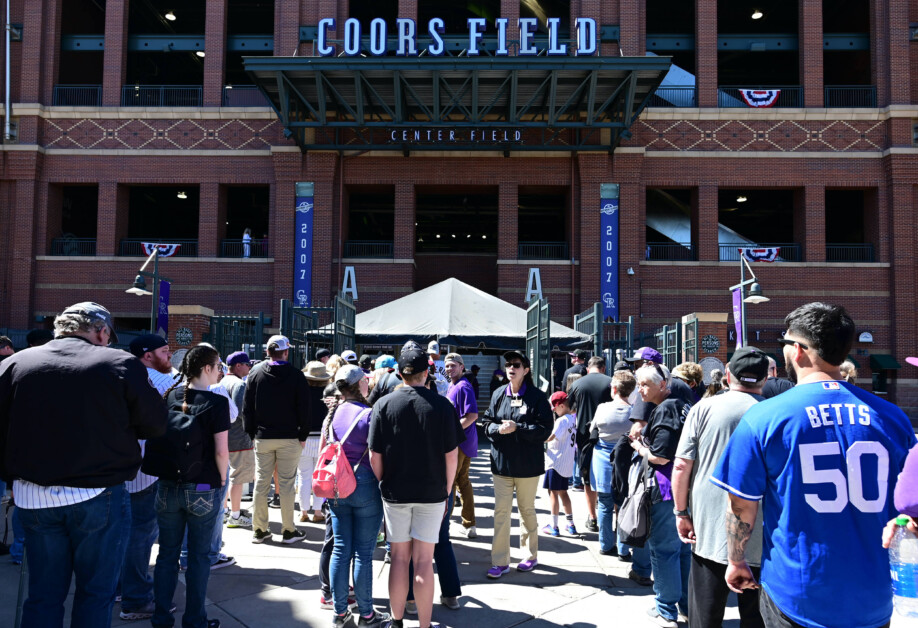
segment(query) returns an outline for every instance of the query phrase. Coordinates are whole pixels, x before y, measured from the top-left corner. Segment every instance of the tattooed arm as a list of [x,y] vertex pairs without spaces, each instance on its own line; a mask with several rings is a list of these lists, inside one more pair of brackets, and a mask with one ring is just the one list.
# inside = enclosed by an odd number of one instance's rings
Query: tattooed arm
[[729,493],[729,501],[726,516],[726,524],[728,555],[729,562],[725,578],[729,588],[735,592],[740,593],[745,589],[754,589],[759,587],[746,561],[745,550],[753,530],[759,505],[758,501],[752,501],[741,498]]

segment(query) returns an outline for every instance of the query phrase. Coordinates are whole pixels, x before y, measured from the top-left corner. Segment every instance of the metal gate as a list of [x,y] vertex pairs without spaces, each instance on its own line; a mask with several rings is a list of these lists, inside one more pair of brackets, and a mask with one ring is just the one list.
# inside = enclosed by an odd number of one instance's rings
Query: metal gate
[[531,372],[533,380],[542,391],[549,391],[551,380],[550,329],[550,311],[549,302],[545,299],[539,299],[531,302],[527,309],[526,348],[526,353],[531,363]]
[[608,361],[613,361],[619,357],[619,350],[622,358],[627,357],[633,350],[633,317],[629,316],[627,322],[602,322],[602,303],[595,303],[591,308],[575,316],[574,323],[575,329],[579,332],[591,336],[593,345],[592,351],[593,355],[604,355]]
[[287,337],[291,343],[289,362],[298,368],[303,368],[319,348],[324,348],[336,354],[355,347],[355,332],[356,310],[351,297],[336,296],[332,304],[326,306],[294,307],[289,299],[281,299],[281,334]]
[[662,355],[664,365],[671,369],[681,362],[680,356],[681,346],[681,323],[673,325],[665,325],[654,333],[656,348]]
[[211,317],[209,335],[206,340],[217,349],[224,360],[231,353],[241,350],[247,350],[251,359],[261,359],[264,340],[264,332],[265,320],[263,311],[256,316],[252,315],[221,315]]
[[693,319],[692,321],[685,323],[683,329],[682,352],[685,361],[698,362],[698,339],[697,335],[698,323],[697,319]]

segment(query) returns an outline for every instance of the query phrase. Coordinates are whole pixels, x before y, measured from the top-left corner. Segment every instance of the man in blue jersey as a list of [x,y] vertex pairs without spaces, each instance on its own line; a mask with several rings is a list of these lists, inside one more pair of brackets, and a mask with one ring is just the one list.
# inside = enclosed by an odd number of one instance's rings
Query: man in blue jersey
[[909,420],[899,408],[840,379],[839,367],[849,353],[855,336],[855,325],[843,307],[816,302],[795,309],[785,318],[786,333],[782,340],[785,362],[796,377],[797,387],[751,407],[733,434],[710,480],[729,492],[727,512],[728,567],[725,580],[737,592],[759,586],[745,560],[745,547],[751,536],[759,503],[763,501],[763,546],[760,607],[766,627],[869,628],[888,626],[892,612],[891,587],[888,555],[878,542],[885,524],[895,513],[892,494],[909,449],[917,442]]

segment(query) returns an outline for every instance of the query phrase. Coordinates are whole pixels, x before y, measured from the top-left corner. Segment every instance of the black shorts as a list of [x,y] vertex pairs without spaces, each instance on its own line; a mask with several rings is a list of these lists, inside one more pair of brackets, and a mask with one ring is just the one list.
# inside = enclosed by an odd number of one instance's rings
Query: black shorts
[[561,475],[553,469],[549,469],[544,476],[543,487],[551,491],[567,491],[570,483],[570,478]]

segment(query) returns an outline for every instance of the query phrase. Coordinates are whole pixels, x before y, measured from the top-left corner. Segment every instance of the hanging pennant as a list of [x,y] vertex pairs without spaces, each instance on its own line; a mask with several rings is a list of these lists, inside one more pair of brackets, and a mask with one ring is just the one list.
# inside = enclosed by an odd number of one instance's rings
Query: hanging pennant
[[764,247],[760,248],[739,248],[737,249],[741,256],[750,262],[774,262],[778,256],[780,247]]
[[160,257],[170,257],[175,255],[182,244],[165,244],[142,242],[144,254],[148,256],[153,254],[154,249],[158,249]]
[[772,107],[780,95],[781,90],[777,89],[766,90],[744,89],[738,89],[742,98],[748,106],[758,108],[765,108]]

